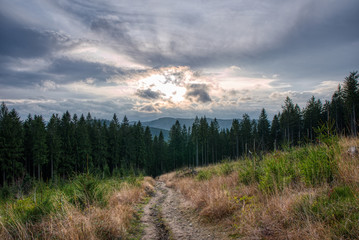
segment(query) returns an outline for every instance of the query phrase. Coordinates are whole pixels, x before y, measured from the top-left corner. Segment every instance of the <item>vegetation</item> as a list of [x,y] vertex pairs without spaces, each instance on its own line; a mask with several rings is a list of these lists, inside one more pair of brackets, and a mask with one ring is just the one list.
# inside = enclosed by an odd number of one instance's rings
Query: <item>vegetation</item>
[[82,174],[71,179],[71,181],[61,181],[57,185],[40,182],[33,183],[33,188],[28,190],[29,193],[18,198],[19,191],[15,195],[9,194],[16,189],[2,189],[2,198],[0,208],[0,239],[28,239],[32,238],[41,239],[101,239],[128,238],[131,234],[131,226],[134,221],[135,206],[142,201],[153,190],[153,179],[140,177],[128,177],[122,180],[118,178],[113,178],[101,179],[92,175]]
[[144,128],[140,122],[130,125],[126,115],[121,124],[115,113],[110,123],[93,119],[89,112],[86,119],[82,114],[79,119],[75,113],[72,117],[69,112],[64,113],[61,118],[54,114],[46,125],[42,116],[29,116],[23,123],[14,109],[9,111],[5,104],[1,104],[0,115],[0,161],[2,177],[0,182],[2,186],[21,180],[28,176],[33,178],[46,180],[53,179],[57,176],[67,178],[74,174],[89,172],[106,176],[131,172],[140,172],[154,176],[185,166],[201,166],[216,163],[226,158],[234,159],[243,156],[260,154],[285,147],[289,147],[314,142],[318,135],[314,130],[323,123],[334,123],[333,128],[335,133],[356,136],[357,132],[358,107],[356,103],[359,98],[358,76],[357,72],[352,72],[344,81],[343,88],[339,85],[338,90],[333,94],[332,101],[323,104],[313,96],[308,102],[307,106],[302,110],[287,97],[281,112],[274,116],[271,125],[267,117],[266,112],[263,108],[257,121],[252,119],[245,113],[241,121],[233,120],[231,129],[220,129],[216,118],[209,125],[205,117],[196,118],[192,126],[181,126],[178,121],[171,127],[169,142],[165,142],[162,132],[153,138],[148,127]]
[[327,128],[322,128],[326,131],[317,134],[326,136],[330,144],[322,143],[315,145],[311,144],[301,147],[292,147],[285,150],[267,154],[261,157],[247,157],[233,161],[196,169],[197,174],[193,176],[186,174],[186,169],[160,176],[163,181],[179,190],[193,205],[202,219],[217,224],[218,228],[231,229],[229,235],[246,239],[356,239],[359,234],[359,170],[359,156],[347,152],[349,146],[359,146],[358,138],[338,138],[327,135]]
[[[14,109],[9,110],[3,102],[0,109],[0,154],[1,184],[0,195],[2,200],[0,217],[1,229],[0,238],[91,238],[107,238],[127,236],[134,205],[143,199],[145,188],[134,176],[143,174],[155,176],[186,166],[191,167],[207,166],[225,160],[222,164],[200,169],[195,178],[185,178],[175,184],[200,210],[200,214],[208,219],[218,219],[226,217],[234,217],[235,234],[246,236],[248,230],[255,236],[278,236],[284,238],[279,231],[295,235],[295,227],[301,227],[303,235],[313,238],[320,236],[338,238],[345,235],[349,238],[359,234],[357,226],[358,208],[358,160],[344,155],[343,146],[335,136],[357,136],[359,86],[357,72],[352,72],[333,95],[332,100],[323,104],[313,96],[303,110],[287,96],[281,111],[269,122],[265,109],[262,109],[258,120],[253,120],[245,113],[241,121],[234,119],[231,129],[220,129],[216,118],[209,125],[205,117],[196,118],[192,126],[181,126],[178,121],[171,127],[169,142],[165,141],[162,133],[153,138],[148,127],[144,128],[140,122],[131,125],[126,116],[119,122],[116,113],[110,123],[92,118],[89,112],[87,118],[66,112],[61,117],[54,114],[48,122],[38,115],[30,116],[23,122]],[[299,216],[302,222],[293,221],[292,216]],[[237,162],[230,161],[239,158],[244,160]],[[118,177],[127,178],[118,182]],[[284,199],[288,202],[278,205]]]

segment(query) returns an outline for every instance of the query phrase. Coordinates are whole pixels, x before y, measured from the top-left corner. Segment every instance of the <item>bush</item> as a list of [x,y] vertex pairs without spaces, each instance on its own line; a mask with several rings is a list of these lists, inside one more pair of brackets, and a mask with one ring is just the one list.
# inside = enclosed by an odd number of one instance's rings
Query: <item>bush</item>
[[224,160],[219,166],[219,175],[226,175],[224,176],[228,175],[233,172],[233,164],[230,163],[229,160]]
[[279,190],[283,190],[284,187],[289,185],[295,178],[295,168],[293,162],[291,159],[290,155],[286,154],[276,155],[269,156],[263,160],[263,164],[262,173],[259,178],[260,178],[259,187],[266,192],[273,192]]
[[302,154],[301,159],[300,157],[299,162],[300,173],[304,182],[309,185],[315,186],[323,183],[324,182],[330,182],[334,180],[334,175],[337,171],[337,166],[334,155],[333,149],[325,146],[317,146],[315,147],[307,147],[308,151],[305,151],[306,154]]
[[259,166],[255,165],[256,166],[253,166],[254,162],[247,159],[242,163],[242,164],[238,174],[239,174],[239,181],[247,185],[248,185],[255,182],[259,182],[260,170]]
[[208,180],[211,179],[212,175],[212,171],[211,171],[207,169],[201,169],[203,170],[199,170],[197,176],[196,174],[196,179],[200,181]]

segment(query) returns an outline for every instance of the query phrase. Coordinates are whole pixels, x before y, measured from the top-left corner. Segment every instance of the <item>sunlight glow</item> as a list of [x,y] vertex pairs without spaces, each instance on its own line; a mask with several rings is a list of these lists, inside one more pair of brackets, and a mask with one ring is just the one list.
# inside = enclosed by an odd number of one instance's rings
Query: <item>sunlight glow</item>
[[186,92],[186,88],[184,87],[179,86],[175,84],[174,76],[169,76],[171,82],[162,75],[156,74],[153,75],[139,81],[139,85],[144,89],[150,89],[155,92],[158,91],[162,93],[163,93],[163,98],[167,100],[170,100],[174,102],[180,102],[184,100],[184,96]]

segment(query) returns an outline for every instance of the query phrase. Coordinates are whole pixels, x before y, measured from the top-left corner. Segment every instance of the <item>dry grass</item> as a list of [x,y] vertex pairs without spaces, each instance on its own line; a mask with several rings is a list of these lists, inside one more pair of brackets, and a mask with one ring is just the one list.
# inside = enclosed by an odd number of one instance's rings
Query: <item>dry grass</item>
[[82,240],[113,239],[127,239],[129,235],[129,231],[131,227],[131,223],[135,215],[135,205],[141,202],[153,189],[154,179],[146,177],[139,185],[132,185],[127,183],[123,183],[119,191],[113,193],[109,198],[107,207],[102,207],[94,205],[82,210],[66,201],[62,206],[63,211],[47,215],[39,222],[23,224],[19,223],[16,231],[9,232],[7,228],[1,223],[0,230],[0,239],[55,239]]
[[[223,229],[231,229],[227,234],[244,239],[296,239],[300,240],[307,239],[348,239],[348,237],[343,237],[327,219],[331,216],[326,216],[327,212],[313,213],[311,209],[298,210],[300,206],[310,207],[319,199],[330,199],[327,197],[335,187],[348,186],[356,190],[356,196],[359,196],[359,155],[353,156],[346,151],[352,146],[359,147],[359,139],[342,138],[339,143],[341,151],[335,156],[338,164],[338,172],[335,177],[335,181],[329,184],[324,182],[320,185],[310,187],[304,183],[300,182],[286,186],[283,190],[270,193],[266,193],[260,190],[257,182],[246,185],[240,183],[237,170],[228,175],[212,174],[216,168],[212,166],[195,170],[210,173],[209,177],[202,178],[186,176],[174,172],[162,176],[160,180],[165,181],[167,185],[180,191],[203,219],[214,222]],[[341,202],[329,202],[334,200],[322,200],[332,204],[341,204]],[[352,201],[353,211],[356,211],[356,203]],[[333,205],[340,210],[341,205]],[[309,199],[307,203],[302,200]],[[325,209],[324,205],[319,207]],[[352,235],[349,239],[353,239]]]
[[348,184],[357,185],[359,184],[359,154],[353,155],[349,153],[348,152],[349,147],[355,147],[359,150],[359,138],[342,138],[340,142],[341,151],[341,155],[340,155],[338,160],[339,170],[339,174],[340,180]]

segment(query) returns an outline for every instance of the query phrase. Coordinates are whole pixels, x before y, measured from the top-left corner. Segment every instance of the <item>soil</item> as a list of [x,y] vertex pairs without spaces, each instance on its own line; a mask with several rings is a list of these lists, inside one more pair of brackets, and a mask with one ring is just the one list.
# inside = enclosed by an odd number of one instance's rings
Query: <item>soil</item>
[[151,200],[144,208],[144,213],[141,219],[141,221],[144,226],[144,232],[142,240],[176,239],[197,240],[225,239],[226,238],[223,232],[216,231],[213,227],[211,228],[195,220],[197,219],[194,213],[187,207],[188,205],[183,196],[178,192],[173,189],[168,187],[162,181],[157,181],[155,187],[155,193]]

